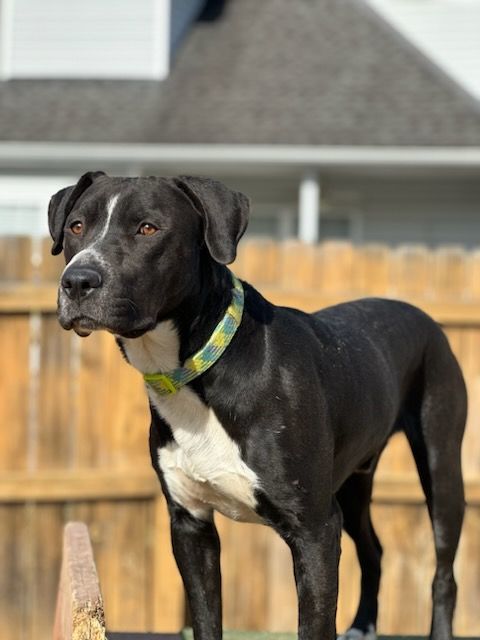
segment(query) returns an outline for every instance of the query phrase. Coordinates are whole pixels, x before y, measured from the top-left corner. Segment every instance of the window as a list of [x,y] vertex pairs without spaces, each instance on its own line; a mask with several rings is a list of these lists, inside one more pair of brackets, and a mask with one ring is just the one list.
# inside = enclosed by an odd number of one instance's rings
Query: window
[[320,216],[320,227],[319,236],[320,240],[335,239],[339,239],[352,240],[352,225],[351,220],[347,217],[336,217]]

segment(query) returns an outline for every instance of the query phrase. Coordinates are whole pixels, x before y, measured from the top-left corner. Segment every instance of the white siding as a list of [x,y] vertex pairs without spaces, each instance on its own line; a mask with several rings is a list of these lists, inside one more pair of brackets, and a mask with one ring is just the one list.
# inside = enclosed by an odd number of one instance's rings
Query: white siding
[[395,27],[474,96],[480,99],[480,0],[369,0]]
[[70,176],[40,177],[36,176],[0,176],[0,235],[15,235],[44,236],[48,235],[48,204],[51,196],[64,187],[76,183],[77,179]]
[[430,246],[453,243],[459,244],[469,247],[480,247],[480,182],[475,178],[411,178],[399,179],[385,177],[366,179],[331,179],[326,185],[331,202],[335,203],[346,188],[358,193],[358,209],[362,217],[362,241],[367,242],[384,242],[393,246],[404,243],[424,243]]
[[3,78],[114,78],[118,79],[137,78],[163,79],[168,75],[170,19],[169,12],[170,0],[1,0],[2,57],[1,62]]

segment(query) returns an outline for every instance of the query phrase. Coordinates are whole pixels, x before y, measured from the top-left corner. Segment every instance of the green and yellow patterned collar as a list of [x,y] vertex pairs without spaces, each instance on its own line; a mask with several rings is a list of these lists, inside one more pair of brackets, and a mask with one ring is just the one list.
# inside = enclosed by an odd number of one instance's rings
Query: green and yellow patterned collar
[[223,317],[214,330],[206,344],[197,352],[186,360],[183,365],[170,371],[151,374],[144,374],[144,379],[147,385],[159,395],[164,396],[174,394],[182,387],[209,369],[221,356],[229,345],[239,326],[243,315],[244,299],[244,291],[241,282],[231,273],[233,283],[232,300]]

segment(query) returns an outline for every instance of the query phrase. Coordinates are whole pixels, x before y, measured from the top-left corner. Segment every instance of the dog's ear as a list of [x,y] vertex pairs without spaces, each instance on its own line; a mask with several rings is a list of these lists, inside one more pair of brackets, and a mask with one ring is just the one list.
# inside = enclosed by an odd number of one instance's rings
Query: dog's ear
[[237,245],[245,230],[247,225],[250,206],[249,199],[241,193],[230,189],[220,182],[209,178],[184,176],[173,179],[175,184],[189,199],[203,219],[204,227],[204,236],[207,247],[212,257],[221,264],[229,264],[235,260]]
[[56,255],[62,252],[64,232],[63,231],[66,218],[73,208],[78,199],[98,177],[106,175],[103,171],[96,171],[94,172],[88,172],[81,176],[76,185],[70,186],[59,191],[51,197],[48,209],[48,220],[50,233],[53,239],[52,254]]

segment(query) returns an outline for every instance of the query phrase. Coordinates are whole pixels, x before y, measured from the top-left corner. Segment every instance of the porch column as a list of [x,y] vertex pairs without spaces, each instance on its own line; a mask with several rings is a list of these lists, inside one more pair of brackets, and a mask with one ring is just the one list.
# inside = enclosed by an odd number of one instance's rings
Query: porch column
[[299,213],[299,225],[298,236],[301,241],[307,243],[312,244],[317,242],[319,238],[320,204],[320,184],[318,175],[312,171],[304,174],[301,180],[299,188],[299,203],[298,207]]

